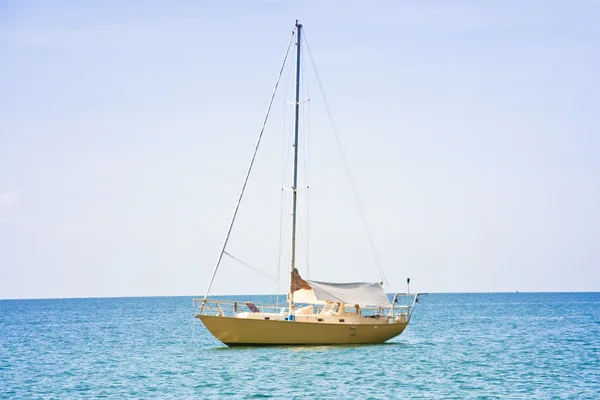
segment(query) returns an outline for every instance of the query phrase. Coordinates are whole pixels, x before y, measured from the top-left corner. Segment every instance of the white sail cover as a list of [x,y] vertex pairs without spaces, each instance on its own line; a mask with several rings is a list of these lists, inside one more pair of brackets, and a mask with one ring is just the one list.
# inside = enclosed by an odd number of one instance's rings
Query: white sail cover
[[332,283],[307,280],[313,290],[301,289],[294,292],[294,302],[312,304],[323,304],[327,301],[336,302],[340,302],[346,304],[364,306],[390,306],[391,304],[380,283],[359,282],[351,283]]

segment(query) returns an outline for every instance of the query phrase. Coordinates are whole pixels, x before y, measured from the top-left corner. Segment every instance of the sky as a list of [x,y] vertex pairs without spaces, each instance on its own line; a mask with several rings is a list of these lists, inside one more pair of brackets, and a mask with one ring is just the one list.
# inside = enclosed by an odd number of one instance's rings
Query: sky
[[[100,2],[7,0],[0,5],[0,298],[203,295],[220,250],[295,20],[301,19],[388,282],[387,291],[404,291],[406,278],[411,277],[411,290],[425,292],[600,291],[600,29],[599,1],[435,1],[429,2],[253,1]],[[301,165],[299,201],[299,270],[303,276],[322,281],[380,280],[309,59],[305,58],[301,109]],[[291,70],[286,67],[227,252],[262,271],[285,281],[289,267],[289,190],[289,168],[292,91]],[[287,289],[226,256],[212,286],[212,294],[266,294]]]

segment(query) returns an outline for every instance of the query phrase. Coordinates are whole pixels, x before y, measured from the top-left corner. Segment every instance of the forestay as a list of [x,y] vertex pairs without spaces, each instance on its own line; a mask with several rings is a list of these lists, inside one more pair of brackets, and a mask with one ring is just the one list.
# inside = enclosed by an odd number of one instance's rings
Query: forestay
[[360,282],[350,283],[332,283],[307,280],[312,289],[301,289],[294,292],[294,303],[322,304],[327,301],[336,302],[340,302],[346,304],[364,306],[370,306],[389,307],[391,304],[381,284],[379,283]]

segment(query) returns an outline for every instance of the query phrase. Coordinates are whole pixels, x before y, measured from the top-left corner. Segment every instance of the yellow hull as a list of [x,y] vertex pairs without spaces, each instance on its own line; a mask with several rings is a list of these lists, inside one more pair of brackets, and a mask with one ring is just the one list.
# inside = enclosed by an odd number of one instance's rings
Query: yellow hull
[[338,344],[373,344],[382,343],[402,333],[407,326],[407,322],[401,322],[374,324],[343,324],[314,322],[299,322],[251,319],[220,316],[196,315],[209,331],[220,341],[229,346],[283,345],[315,345]]

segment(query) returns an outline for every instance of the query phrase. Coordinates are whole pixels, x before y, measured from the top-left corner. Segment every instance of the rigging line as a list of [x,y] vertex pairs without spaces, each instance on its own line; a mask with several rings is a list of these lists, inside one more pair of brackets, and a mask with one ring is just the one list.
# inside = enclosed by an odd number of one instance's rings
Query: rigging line
[[[305,181],[307,189],[305,193],[305,212],[306,222],[305,248],[306,258],[307,278],[310,278],[310,205],[309,201],[310,197],[310,118],[310,97],[309,84],[307,70],[305,66],[306,61],[306,57],[302,58],[303,78],[304,88],[308,101],[306,105],[302,110],[303,120],[304,167]],[[302,43],[302,44],[305,48],[306,44]]]
[[[284,126],[284,136],[282,154],[282,172],[283,170],[281,187],[284,188],[285,186],[285,182],[289,171],[285,167],[288,162],[292,147],[291,144],[293,140],[293,136],[294,118],[289,118],[289,126]],[[288,87],[286,88],[286,92],[284,100],[288,98],[289,88],[289,84],[291,80],[293,69],[294,68],[290,67],[288,77]],[[294,51],[292,54],[291,66],[295,65],[295,60],[296,54]],[[284,106],[285,114],[287,120],[287,107]],[[289,105],[287,101],[285,101],[285,105]],[[288,131],[291,134],[287,134]]]
[[[292,72],[292,68],[289,68],[288,79],[287,79],[285,95],[284,96],[284,100],[285,102],[288,97],[290,84],[291,82]],[[292,56],[293,58],[291,63],[292,65],[294,64],[293,62],[295,58],[295,54],[294,52]]]
[[[306,107],[302,107],[301,111],[302,115],[302,144],[304,149],[303,154],[303,162],[304,172],[305,186],[309,186],[308,177],[308,159],[309,155],[307,152],[307,140],[309,132],[309,127],[306,123],[306,119],[308,108],[310,105],[310,94],[308,88],[308,82],[305,64],[307,58],[303,57],[302,60],[302,68],[303,80],[302,78],[303,85],[302,89],[306,94],[306,99],[302,102],[307,102]],[[306,46],[303,42],[301,46]]]
[[[293,31],[286,49],[282,65],[277,78],[262,125],[246,175],[237,201],[233,215],[216,264],[209,282],[204,299],[205,301],[209,293],[227,245],[244,193],[248,181],[251,173],[252,169],[258,150],[265,128],[277,89],[282,74],[284,69],[285,65],[294,36],[294,32]],[[202,307],[204,306],[204,301]]]
[[279,235],[278,260],[276,273],[277,277],[277,288],[276,303],[279,307],[280,288],[281,262],[281,258],[283,250],[283,219],[284,187],[286,174],[285,167],[287,157],[286,156],[286,133],[288,130],[287,123],[288,123],[286,98],[288,98],[289,89],[292,73],[292,68],[289,68],[288,79],[287,78],[286,90],[284,96],[284,111],[283,126],[282,145],[281,158],[282,162],[281,171],[281,182],[280,211],[280,217],[279,226],[280,230]]
[[[283,189],[288,172],[285,168],[288,159],[290,151],[285,149],[289,149],[292,139],[292,135],[286,135],[286,133],[292,131],[293,123],[293,118],[288,119],[288,106],[287,100],[289,92],[289,88],[292,76],[293,68],[290,67],[289,69],[287,85],[286,86],[286,91],[284,97],[284,125],[282,146],[282,182],[281,184]],[[291,65],[295,65],[295,52],[293,52],[292,55]]]
[[359,198],[357,189],[352,176],[335,123],[323,87],[322,83],[311,52],[309,42],[305,33],[305,39],[306,47],[308,51],[318,84],[319,88],[321,92],[335,137],[346,171],[356,202],[374,257],[377,266],[382,280],[389,286],[382,267],[380,258],[375,246],[362,205]]
[[[307,230],[306,238],[307,242],[307,269],[310,264],[310,220],[310,205],[311,189],[307,189],[306,194],[306,208]],[[305,151],[307,154],[308,161],[307,170],[307,186],[311,185],[310,172],[310,162],[311,158],[310,153],[310,143],[311,138],[310,121],[311,106],[310,103],[307,106],[308,121],[307,123],[308,131],[306,143],[306,147]],[[310,272],[306,277],[310,278]]]
[[308,250],[307,239],[303,232],[302,225],[303,224],[299,224],[300,237],[302,240],[303,245],[305,253],[305,262],[307,270],[307,278],[309,278],[308,275],[309,270],[308,257]]
[[[282,173],[281,178],[280,214],[280,220],[279,224],[280,230],[277,275],[280,283],[281,265],[281,258],[283,254],[284,233],[287,229],[288,219],[283,217],[285,198],[285,184],[287,177],[289,171],[285,167],[288,161],[290,153],[289,149],[292,141],[292,135],[288,134],[288,132],[292,132],[293,124],[293,118],[288,120],[287,101],[293,69],[290,66],[289,70],[288,77],[284,99],[284,121],[282,140],[282,160],[281,169]],[[278,282],[277,291],[277,307],[279,304],[280,288]],[[292,60],[291,65],[294,65],[295,55],[295,51],[292,55]]]
[[[232,255],[226,251],[224,251],[224,254],[228,256],[234,260],[237,261],[243,265],[264,276],[275,281],[277,278],[247,263]],[[282,283],[284,282],[279,282]]]
[[276,275],[277,279],[277,295],[276,300],[277,306],[279,305],[280,285],[279,283],[280,281],[282,246],[282,235],[283,205],[283,201],[284,191],[282,188],[280,199],[280,219],[279,223],[280,229],[279,242],[278,255],[278,259]]
[[[289,145],[289,141],[286,133],[288,130],[287,121],[284,121],[284,133],[282,139],[282,153],[281,176],[280,210],[279,217],[280,215],[279,226],[280,229],[279,236],[278,259],[277,270],[278,283],[281,274],[281,260],[283,253],[284,233],[287,228],[287,218],[284,218],[285,189],[285,182],[287,175],[287,171],[285,168],[289,154],[285,150]],[[278,284],[277,289],[277,306],[279,303],[280,288]]]
[[279,242],[278,252],[277,275],[277,296],[276,301],[278,307],[279,305],[280,288],[281,276],[281,261],[283,250],[283,219],[284,221],[283,214],[284,194],[285,190],[281,189],[280,202],[280,214],[279,212],[280,218],[279,225],[280,229]]

